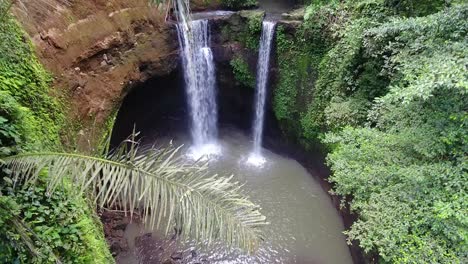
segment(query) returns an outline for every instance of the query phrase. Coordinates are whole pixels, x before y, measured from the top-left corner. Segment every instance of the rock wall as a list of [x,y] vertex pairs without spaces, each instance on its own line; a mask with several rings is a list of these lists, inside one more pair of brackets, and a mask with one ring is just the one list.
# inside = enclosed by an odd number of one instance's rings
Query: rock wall
[[94,146],[89,140],[98,137],[104,122],[112,112],[116,109],[127,92],[125,88],[134,82],[143,81],[151,76],[166,75],[177,67],[178,57],[175,27],[169,23],[165,23],[165,6],[149,7],[147,0],[94,0],[80,1],[48,0],[49,6],[37,6],[33,4],[27,7],[18,5],[13,10],[16,16],[31,37],[39,58],[46,67],[54,76],[54,85],[68,106],[68,114],[73,124],[81,124],[75,128],[84,141],[79,140],[78,145]]
[[[29,35],[41,61],[54,77],[54,86],[59,95],[63,97],[67,107],[70,124],[64,134],[78,134],[78,141],[68,143],[89,149],[96,145],[96,140],[102,133],[105,121],[118,107],[132,84],[145,81],[151,77],[169,75],[178,65],[178,48],[175,26],[166,22],[167,5],[149,6],[148,0],[92,0],[80,1],[58,0],[32,1],[27,5],[16,5],[13,11]],[[234,54],[241,48],[236,40],[221,40],[221,49],[217,46],[217,59],[229,62]],[[219,8],[221,1],[192,0],[192,10],[206,10]],[[246,19],[230,19],[230,28],[245,27]],[[255,54],[250,53],[251,61],[255,61]],[[230,70],[229,63],[225,63],[226,70]],[[236,22],[243,24],[238,26]]]

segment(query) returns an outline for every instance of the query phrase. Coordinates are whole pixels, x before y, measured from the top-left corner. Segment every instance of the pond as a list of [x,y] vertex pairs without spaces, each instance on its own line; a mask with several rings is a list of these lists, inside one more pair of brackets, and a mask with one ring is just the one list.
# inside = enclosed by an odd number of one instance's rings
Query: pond
[[[339,264],[352,263],[352,259],[342,231],[344,230],[342,219],[334,207],[328,194],[323,190],[318,181],[300,164],[294,160],[274,153],[265,149],[263,151],[266,162],[262,167],[255,167],[246,162],[252,147],[252,141],[244,132],[233,127],[224,127],[220,132],[221,155],[211,160],[209,165],[212,173],[228,176],[232,174],[241,182],[245,182],[245,189],[253,201],[261,206],[263,214],[267,216],[270,225],[264,228],[265,240],[255,254],[250,256],[236,250],[229,250],[221,243],[208,247],[188,241],[178,241],[172,237],[166,238],[156,231],[148,230],[137,224],[130,224],[125,231],[131,250],[130,254],[118,257],[118,263],[152,263],[150,259],[178,258],[180,263],[263,263],[322,263]],[[182,133],[176,133],[170,138],[160,138],[156,144],[165,144],[172,139],[175,145],[186,145],[181,153],[189,159],[190,147],[190,140],[189,135]],[[144,139],[145,144],[155,144],[153,136],[147,135]],[[146,236],[146,240],[141,241],[143,234],[152,233],[151,237]]]

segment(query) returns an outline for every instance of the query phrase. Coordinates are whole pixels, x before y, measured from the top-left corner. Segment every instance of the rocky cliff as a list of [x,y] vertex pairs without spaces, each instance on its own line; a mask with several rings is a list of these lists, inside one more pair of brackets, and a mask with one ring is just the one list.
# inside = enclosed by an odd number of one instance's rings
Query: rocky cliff
[[83,138],[95,137],[106,119],[118,106],[126,92],[125,87],[134,82],[144,81],[150,76],[165,75],[176,67],[178,60],[175,26],[166,22],[165,6],[149,7],[147,0],[128,1],[124,0],[101,0],[79,1],[50,0],[49,6],[16,6],[14,10],[15,15],[29,34],[36,49],[38,57],[54,76],[54,86],[68,106],[70,120],[81,125],[76,129]]
[[[39,58],[46,67],[54,76],[54,86],[68,107],[68,118],[71,122],[71,131],[65,132],[79,135],[77,142],[79,146],[89,149],[95,146],[110,115],[115,113],[127,92],[136,83],[142,83],[152,77],[169,75],[178,65],[178,47],[175,25],[167,20],[167,5],[149,6],[147,0],[128,1],[124,0],[91,0],[85,1],[47,0],[48,6],[33,4],[26,6],[17,5],[14,9],[14,13],[30,36]],[[254,75],[256,60],[256,47],[260,33],[262,12],[250,11],[242,11],[232,16],[223,17],[213,22],[214,48],[217,62],[220,67],[223,87],[231,90],[234,76],[230,63],[235,56],[243,55]],[[194,10],[208,10],[220,7],[220,1],[209,2],[202,0],[196,0],[191,2]]]

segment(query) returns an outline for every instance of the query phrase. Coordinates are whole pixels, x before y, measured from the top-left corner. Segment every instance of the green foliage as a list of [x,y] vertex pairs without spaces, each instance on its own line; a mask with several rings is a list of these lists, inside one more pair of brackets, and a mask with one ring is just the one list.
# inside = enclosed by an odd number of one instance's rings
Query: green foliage
[[0,0],[0,23],[2,23],[4,19],[6,19],[7,16],[10,9],[13,5],[13,1],[7,0]]
[[[64,263],[112,263],[113,259],[108,250],[104,238],[96,239],[103,230],[99,230],[91,217],[92,213],[82,199],[71,199],[67,192],[56,192],[48,194],[42,179],[36,185],[21,189],[13,189],[11,185],[6,185],[6,196],[0,196],[1,199],[8,199],[8,204],[16,210],[8,211],[9,217],[15,217],[28,224],[23,235],[19,235],[18,229],[7,221],[0,221],[0,228],[6,231],[1,240],[9,254],[0,254],[1,263],[18,261],[22,263],[55,263],[57,259]],[[33,252],[23,240],[25,235],[30,237]]]
[[371,105],[369,101],[364,98],[360,97],[353,97],[355,96],[347,98],[337,97],[333,97],[329,105],[324,111],[325,120],[327,127],[331,130],[335,130],[339,129],[348,125],[354,126],[358,126],[364,123],[367,119],[367,113]]
[[468,231],[467,162],[468,90],[467,57],[468,5],[438,1],[350,0],[346,1],[314,1],[307,9],[302,27],[294,31],[279,26],[277,35],[279,79],[274,91],[274,110],[283,130],[307,145],[326,134],[323,142],[333,150],[327,158],[333,172],[330,180],[335,184],[334,193],[344,197],[359,218],[347,232],[350,242],[356,241],[368,253],[379,254],[381,263],[467,263]]
[[21,105],[6,91],[0,91],[0,156],[5,156],[17,153],[24,149],[39,149],[41,146],[41,123],[28,108]]
[[233,9],[238,9],[254,7],[258,5],[258,1],[256,0],[221,0],[222,5],[225,7],[227,7]]
[[254,73],[253,74],[249,68],[249,66],[243,57],[236,57],[229,63],[232,67],[235,79],[243,86],[254,89],[256,84],[256,79]]
[[[320,76],[318,71],[320,62],[330,48],[330,44],[332,41],[331,31],[335,24],[330,24],[335,9],[333,7],[317,10],[313,15],[309,13],[310,21],[308,20],[298,29],[287,28],[282,25],[278,26],[276,37],[279,73],[278,83],[274,90],[273,99],[273,106],[276,117],[280,122],[283,131],[289,136],[301,141],[303,130],[299,121],[303,119],[311,102],[317,100],[313,97],[316,90],[316,79]],[[339,24],[341,19],[334,19],[335,23]],[[308,144],[304,140],[303,144]]]
[[[337,38],[332,43],[332,47],[322,58],[318,66],[318,76],[313,94],[314,102],[310,104],[306,115],[302,118],[303,136],[308,140],[313,140],[325,131],[338,129],[347,125],[354,125],[361,124],[366,115],[367,108],[374,98],[385,93],[388,85],[388,80],[379,73],[383,63],[383,59],[365,51],[364,43],[364,31],[376,23],[379,18],[367,17],[352,19],[346,18],[352,15],[347,7],[340,7],[336,9],[331,9],[332,14],[339,14],[343,17],[339,20],[339,24],[334,26],[332,38]],[[346,102],[341,106],[337,105],[341,102],[336,98],[345,98],[352,97],[353,102]],[[344,117],[343,108],[348,108],[347,118],[336,120],[330,119],[330,117]],[[363,102],[359,107],[355,102]],[[330,10],[329,7],[322,7]]]
[[259,39],[261,34],[262,28],[262,23],[264,15],[264,12],[254,11],[243,11],[240,15],[247,19],[247,28],[243,30],[240,34],[240,41],[248,48],[254,51],[258,51],[259,47]]
[[392,10],[396,14],[403,16],[423,16],[431,14],[439,11],[443,9],[448,1],[442,0],[385,0],[384,3],[386,7]]
[[[275,113],[283,125],[283,129],[289,135],[297,138],[307,144],[329,130],[335,130],[347,125],[356,125],[357,121],[362,124],[369,106],[375,98],[387,93],[390,80],[388,75],[383,74],[386,53],[379,57],[366,47],[365,38],[368,30],[387,21],[394,15],[403,15],[414,16],[436,12],[446,5],[443,1],[420,1],[421,5],[416,5],[403,1],[392,2],[385,0],[357,0],[343,1],[326,0],[314,2],[306,8],[305,21],[301,28],[292,34],[283,34],[280,29],[277,39],[278,46],[281,47],[278,57],[280,72],[279,82],[275,91]],[[347,108],[352,113],[347,113],[347,118],[341,118],[338,123],[332,123],[329,117],[345,117],[342,108],[336,103],[338,98],[354,97],[354,102],[361,101],[363,105],[344,103],[343,108]],[[405,5],[412,5],[405,14],[400,10]],[[297,119],[301,119],[301,124],[297,124]],[[354,111],[348,108],[354,105]],[[333,114],[334,109],[339,112]],[[304,70],[304,64],[308,69]]]
[[236,41],[240,43],[245,48],[249,49],[249,51],[254,52],[258,51],[259,47],[259,40],[261,35],[262,25],[263,18],[265,14],[263,11],[253,10],[244,10],[231,17],[229,24],[225,25],[222,29],[221,33],[223,38],[230,41]]
[[10,243],[8,238],[12,237],[16,240],[22,239],[21,237],[14,227],[13,223],[15,219],[20,213],[20,209],[18,205],[15,200],[10,197],[0,195],[0,227],[2,231],[0,234],[0,263],[13,263],[15,259],[15,250],[13,247],[15,244]]
[[10,131],[3,134],[0,147],[9,152],[20,149],[31,150],[41,147],[51,149],[59,145],[59,131],[64,119],[58,101],[49,95],[49,87],[50,77],[42,67],[35,56],[32,48],[24,33],[12,18],[8,17],[0,24],[0,66],[0,99],[2,103],[0,110],[0,116],[3,120],[0,131]]
[[338,135],[328,134],[325,143],[340,145],[328,158],[334,172],[331,180],[336,183],[335,193],[342,195],[352,197],[351,208],[359,214],[359,219],[348,233],[350,240],[359,240],[360,246],[367,252],[378,252],[384,263],[466,263],[463,261],[468,235],[467,228],[468,222],[466,217],[468,208],[466,164],[454,164],[447,161],[436,161],[440,156],[434,159],[419,158],[426,154],[424,150],[435,152],[439,150],[434,144],[432,135],[423,129],[416,131],[412,129],[398,133],[386,133],[367,128],[355,129],[347,128]]
[[328,134],[324,142],[337,146],[328,158],[333,171],[332,181],[336,183],[335,193],[352,198],[351,207],[361,216],[348,233],[351,240],[359,240],[361,246],[368,252],[374,251],[379,253],[385,263],[467,263],[468,209],[467,163],[466,156],[468,149],[466,128],[468,124],[467,118],[468,86],[466,68],[468,61],[466,55],[467,45],[465,37],[467,32],[468,5],[454,7],[427,17],[404,19],[398,18],[367,31],[365,43],[366,48],[376,56],[383,56],[385,60],[383,71],[391,80],[389,92],[376,100],[369,114],[369,120],[375,127],[355,128],[348,127],[336,134]]

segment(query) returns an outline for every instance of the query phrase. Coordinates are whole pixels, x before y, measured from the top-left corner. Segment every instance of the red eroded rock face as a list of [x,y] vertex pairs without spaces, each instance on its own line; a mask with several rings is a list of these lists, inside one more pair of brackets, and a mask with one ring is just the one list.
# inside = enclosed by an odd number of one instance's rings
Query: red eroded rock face
[[174,25],[166,22],[166,7],[162,5],[149,7],[147,0],[84,0],[80,1],[48,0],[48,5],[32,4],[26,8],[18,6],[14,8],[14,13],[30,36],[39,58],[48,70],[53,74],[55,90],[65,96],[69,111],[70,120],[79,121],[83,126],[81,133],[86,142],[94,136],[99,136],[99,128],[120,103],[126,92],[126,88],[130,83],[145,81],[149,76],[166,75],[176,67],[178,62],[176,31]]

